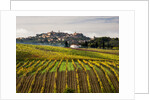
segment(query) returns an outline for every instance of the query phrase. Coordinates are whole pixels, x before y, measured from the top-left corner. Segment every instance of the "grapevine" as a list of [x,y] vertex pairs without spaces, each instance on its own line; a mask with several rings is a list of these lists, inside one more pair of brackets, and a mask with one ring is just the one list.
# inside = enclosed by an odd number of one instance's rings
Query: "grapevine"
[[31,93],[33,86],[35,82],[36,77],[39,71],[46,67],[47,65],[48,67],[48,65],[51,60],[49,60],[46,64],[38,68],[33,76],[33,79],[31,85],[30,85],[28,93]]
[[102,94],[104,91],[103,85],[100,78],[97,73],[97,72],[94,67],[91,63],[84,60],[83,61],[83,62],[88,64],[93,70],[96,76],[98,81],[101,88]]
[[88,88],[90,93],[91,93],[91,87],[89,79],[89,76],[87,72],[86,68],[82,62],[78,59],[78,62],[83,68],[86,73],[87,77]]
[[54,88],[54,93],[56,93],[56,83],[58,70],[63,60],[62,58],[58,65],[55,73],[55,77]]
[[78,77],[78,71],[77,73],[78,69],[75,63],[74,64],[74,60],[72,58],[72,63],[75,68],[76,74],[77,86],[78,93],[80,93],[80,90]]
[[115,70],[107,64],[103,62],[100,63],[104,65],[111,70],[115,75],[119,83],[119,77]]
[[44,74],[42,87],[40,93],[43,93],[44,91],[44,89],[46,81],[46,77],[49,70],[54,66],[57,61],[56,59],[52,64],[47,67],[46,68],[46,72]]
[[107,73],[104,68],[104,67],[99,64],[95,62],[89,61],[90,62],[95,64],[95,65],[100,67],[103,71],[110,85],[113,92],[115,93],[116,92],[114,87]]

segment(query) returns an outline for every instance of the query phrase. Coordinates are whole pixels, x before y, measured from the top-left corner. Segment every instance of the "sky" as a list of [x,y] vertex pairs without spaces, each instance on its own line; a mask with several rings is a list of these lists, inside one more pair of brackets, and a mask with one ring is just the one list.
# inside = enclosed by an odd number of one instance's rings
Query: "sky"
[[114,38],[115,37],[119,37],[119,16],[17,16],[16,19],[16,37],[22,37],[35,36],[36,34],[45,33],[52,31],[58,32],[59,30],[62,32],[66,32],[70,34],[75,33],[73,32],[82,33],[86,36],[92,38],[95,36],[95,37],[99,37],[106,36]]

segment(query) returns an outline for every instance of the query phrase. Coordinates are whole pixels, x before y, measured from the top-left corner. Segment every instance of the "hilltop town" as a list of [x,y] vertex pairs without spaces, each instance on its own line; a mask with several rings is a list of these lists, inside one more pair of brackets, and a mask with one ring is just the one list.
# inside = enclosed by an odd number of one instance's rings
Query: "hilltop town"
[[66,41],[70,44],[78,44],[83,43],[87,41],[88,41],[92,40],[90,38],[85,36],[81,33],[76,33],[76,32],[72,34],[67,33],[58,31],[58,32],[51,31],[51,32],[44,33],[38,34],[35,35],[37,36],[30,36],[26,38],[22,37],[24,38],[20,37],[22,38],[17,38],[16,41],[18,43],[42,43],[55,44],[59,44],[57,43],[61,44],[64,44]]

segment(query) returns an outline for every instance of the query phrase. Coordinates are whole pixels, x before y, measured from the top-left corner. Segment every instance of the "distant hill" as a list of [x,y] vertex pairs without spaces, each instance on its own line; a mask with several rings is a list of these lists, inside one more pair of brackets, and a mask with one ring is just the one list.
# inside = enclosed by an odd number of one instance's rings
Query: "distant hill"
[[26,38],[16,38],[16,42],[19,43],[30,43],[30,44],[34,43],[32,44],[41,43],[55,45],[55,44],[58,45],[64,45],[64,44],[66,41],[70,44],[78,44],[83,43],[87,41],[88,41],[92,40],[90,38],[85,36],[81,33],[76,33],[76,32],[72,34],[70,34],[62,32],[54,32],[52,31],[50,32],[38,34],[35,35],[37,36],[30,36]]

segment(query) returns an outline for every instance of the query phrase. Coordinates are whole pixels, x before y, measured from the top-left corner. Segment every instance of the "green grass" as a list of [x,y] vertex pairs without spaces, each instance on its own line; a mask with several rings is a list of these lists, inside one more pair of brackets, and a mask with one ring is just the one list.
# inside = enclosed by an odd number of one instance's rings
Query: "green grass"
[[32,72],[29,73],[33,73],[40,67],[46,65],[46,63],[49,61],[44,61],[44,63],[43,65],[41,60],[40,63],[37,64],[32,71]]
[[93,64],[93,65],[95,69],[95,70],[99,71],[100,69],[96,66]]
[[[29,62],[26,66],[23,66],[27,68],[31,66],[28,65],[34,60],[32,60],[30,61]],[[33,65],[35,63],[30,64]]]
[[[111,73],[108,69],[103,66],[108,75],[111,75]],[[99,72],[101,68],[94,65],[93,65],[96,71],[97,70]]]
[[91,70],[91,69],[88,65],[83,62],[82,62],[84,65],[86,69],[87,70]]
[[[109,74],[110,76],[111,72],[103,65],[103,67],[106,71],[108,75]],[[101,68],[93,64],[92,65],[94,66],[95,70],[99,71]]]
[[58,68],[59,61],[57,61],[54,66],[55,67],[51,67],[53,68],[49,71],[52,72],[56,72],[57,66]]
[[62,61],[62,62],[59,69],[60,72],[63,71],[67,70],[66,69],[66,61]]
[[117,70],[116,66],[115,66],[111,64],[106,62],[109,66],[113,68],[117,73],[118,74],[119,73],[119,69]]
[[[53,65],[51,64],[55,61],[51,61],[48,66]],[[40,72],[43,73],[46,71],[46,67],[45,69]]]
[[[66,59],[68,59],[69,63],[68,61],[67,70],[69,71],[74,70],[74,67],[71,61],[70,60],[74,59],[77,68],[79,69],[83,69],[79,63],[77,62],[78,58],[81,62],[84,58],[84,60],[89,61],[89,60],[94,61],[99,61],[103,59],[109,61],[111,60],[113,62],[119,62],[119,55],[117,55],[105,53],[96,52],[72,49],[70,48],[59,47],[51,46],[40,45],[22,44],[16,44],[16,60],[17,64],[20,63],[20,64],[17,69],[21,66],[26,62],[29,60],[30,62],[28,64],[33,60],[35,60],[34,64],[35,63],[39,60],[41,60],[40,63],[38,63],[30,73],[34,73],[37,69],[37,68],[42,66],[46,64],[46,62],[50,60],[51,58],[54,62],[54,60],[58,60],[49,72],[55,72],[57,67],[58,67],[58,62],[59,64],[60,59],[64,59],[60,66],[59,71],[65,71],[66,69]],[[88,48],[84,48],[82,49],[87,49],[92,50],[106,52],[116,53],[120,51],[118,50],[106,50],[98,49]],[[88,70],[92,69],[86,64],[84,64],[87,70]],[[45,71],[45,69],[41,69],[43,70],[40,72],[44,73]],[[27,65],[24,67],[28,68],[31,67]],[[43,61],[46,60],[44,64],[42,64],[42,60]],[[52,63],[53,62],[49,63],[52,64]]]
[[77,68],[82,69],[81,65],[77,62],[75,62]]
[[73,71],[74,70],[74,66],[73,66],[72,62],[68,62],[67,69],[69,71]]
[[113,74],[108,70],[110,69],[108,69],[103,66],[108,75],[109,75]]
[[49,60],[47,59],[60,59],[64,58],[71,59],[91,59],[95,60],[102,59],[119,60],[119,56],[117,55],[103,53],[87,51],[75,50],[75,49],[60,47],[49,46],[39,45],[23,44],[16,44],[16,58],[18,62],[18,60],[22,60],[24,61],[30,59],[30,60],[32,59],[36,60],[37,59],[41,59],[41,60],[45,59]]
[[106,49],[93,48],[82,48],[83,50],[86,49],[90,50],[103,52],[114,53],[119,53],[119,50]]

